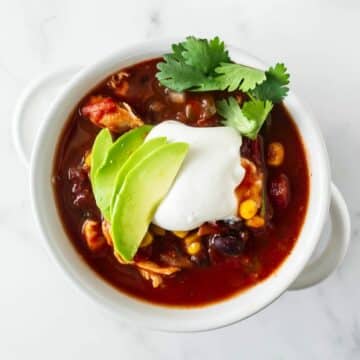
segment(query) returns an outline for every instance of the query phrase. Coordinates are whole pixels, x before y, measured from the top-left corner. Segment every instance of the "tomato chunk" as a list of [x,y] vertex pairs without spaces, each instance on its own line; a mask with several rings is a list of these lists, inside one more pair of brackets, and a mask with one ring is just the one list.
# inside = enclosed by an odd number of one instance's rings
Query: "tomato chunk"
[[88,104],[82,108],[81,113],[85,116],[89,118],[92,122],[97,123],[100,121],[103,115],[115,112],[116,108],[116,103],[112,98],[108,97],[96,96],[92,96]]

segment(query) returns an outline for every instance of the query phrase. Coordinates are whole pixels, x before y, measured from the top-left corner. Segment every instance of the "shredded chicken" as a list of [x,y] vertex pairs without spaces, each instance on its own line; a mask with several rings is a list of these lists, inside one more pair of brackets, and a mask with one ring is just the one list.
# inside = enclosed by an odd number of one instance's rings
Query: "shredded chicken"
[[104,236],[106,240],[108,245],[110,246],[114,245],[112,243],[112,239],[110,231],[110,223],[104,219],[102,222],[102,231]]
[[241,165],[245,168],[246,172],[245,177],[241,184],[237,187],[236,192],[239,203],[243,202],[245,200],[250,198],[254,200],[259,208],[261,207],[262,199],[263,180],[264,176],[261,170],[255,166],[253,162],[247,159],[243,158],[241,160]]
[[125,96],[128,91],[129,87],[129,84],[127,80],[129,78],[129,74],[127,72],[121,71],[117,73],[111,76],[111,77],[107,83],[107,86],[113,90],[117,96]]
[[138,268],[160,275],[164,275],[168,276],[172,274],[181,270],[179,267],[172,266],[162,267],[151,261],[138,261],[140,262],[135,262],[135,264]]
[[120,264],[127,265],[133,265],[136,263],[133,261],[128,261],[123,258],[120,254],[115,251],[114,250],[114,255],[117,260]]
[[111,131],[118,133],[121,133],[129,129],[135,128],[144,125],[143,121],[138,117],[134,113],[130,106],[125,102],[115,102],[111,97],[95,96],[91,96],[87,104],[83,107],[81,111],[84,116],[88,117],[91,122],[98,126],[107,128]]
[[100,225],[97,221],[88,219],[86,219],[82,227],[82,232],[86,241],[87,245],[91,251],[96,252],[100,250],[106,245],[106,241],[100,230]]
[[150,280],[152,281],[152,285],[155,289],[163,283],[163,276],[168,276],[173,274],[176,272],[180,271],[181,269],[177,267],[160,267],[156,264],[154,262],[148,261],[142,261],[140,262],[136,262],[135,265],[136,265],[141,276],[143,276],[146,280]]
[[[181,270],[181,267],[171,266],[165,266],[161,267],[152,261],[127,261],[123,259],[121,255],[114,251],[114,255],[119,262],[120,263],[126,265],[132,265],[136,267],[141,275],[147,280],[152,280],[153,287],[157,287],[163,282],[163,276],[168,276],[173,274]],[[109,246],[113,246],[112,240],[110,232],[110,224],[106,220],[102,220],[102,232]]]
[[163,277],[157,274],[152,273],[146,270],[140,269],[138,269],[138,270],[140,274],[143,278],[152,282],[152,286],[155,288],[159,287],[163,282]]

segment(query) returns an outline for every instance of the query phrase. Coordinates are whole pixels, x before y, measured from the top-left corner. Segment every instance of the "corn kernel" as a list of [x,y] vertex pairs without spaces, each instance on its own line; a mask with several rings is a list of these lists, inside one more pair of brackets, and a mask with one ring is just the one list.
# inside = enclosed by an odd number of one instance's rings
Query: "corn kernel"
[[150,230],[151,232],[156,235],[160,236],[164,236],[166,232],[164,229],[156,225],[152,224],[151,223]]
[[145,247],[150,245],[153,241],[153,235],[149,232],[147,232],[142,241],[140,247]]
[[268,165],[273,166],[280,166],[283,162],[285,153],[283,145],[279,142],[273,142],[269,144],[267,154],[267,161]]
[[90,151],[85,154],[84,163],[85,167],[86,167],[90,169],[91,165],[91,153]]
[[246,220],[253,218],[256,214],[258,210],[257,204],[255,200],[251,199],[244,200],[246,201],[241,202],[239,209],[239,213],[240,217]]
[[263,217],[257,215],[252,218],[247,220],[246,223],[246,224],[248,227],[257,228],[263,227],[265,225],[265,221]]
[[198,240],[199,237],[198,236],[196,232],[194,233],[193,233],[189,235],[184,239],[186,247],[187,246],[188,246],[192,243]]
[[191,255],[195,255],[200,251],[201,247],[201,245],[199,241],[196,241],[189,244],[186,249],[188,254]]
[[188,231],[173,231],[173,234],[178,237],[180,238],[184,238],[188,235]]

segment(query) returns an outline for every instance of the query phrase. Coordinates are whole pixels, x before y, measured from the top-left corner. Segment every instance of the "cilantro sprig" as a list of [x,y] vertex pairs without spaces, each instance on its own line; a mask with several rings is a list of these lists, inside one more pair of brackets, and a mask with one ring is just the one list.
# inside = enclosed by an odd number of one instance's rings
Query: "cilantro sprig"
[[186,91],[226,91],[230,92],[239,91],[245,93],[250,100],[245,102],[241,108],[233,96],[217,102],[217,112],[223,118],[223,125],[234,127],[243,135],[255,139],[275,103],[281,102],[288,93],[289,75],[284,64],[279,63],[265,71],[232,62],[226,49],[224,42],[217,37],[209,40],[205,39],[200,39],[190,36],[182,42],[172,45],[172,53],[164,55],[164,61],[158,64],[158,72],[156,76],[162,85],[179,92]]
[[265,72],[266,80],[256,86],[254,90],[251,92],[253,96],[259,99],[264,100],[269,100],[275,103],[281,102],[285,98],[287,94],[289,89],[287,86],[289,83],[289,75],[286,66],[282,63],[278,63],[273,67],[271,67]]
[[221,100],[217,102],[217,112],[225,119],[221,122],[226,126],[229,126],[234,128],[239,131],[243,135],[248,137],[251,139],[255,139],[262,126],[273,107],[273,104],[268,100],[264,101],[257,99],[253,99],[245,102],[241,108],[234,97],[230,96],[229,98]]
[[159,62],[158,67],[159,71],[156,75],[161,84],[173,90],[180,92],[186,90],[203,91],[218,90],[218,85],[215,80],[216,75],[215,70],[220,64],[230,62],[230,58],[223,42],[217,37],[211,40],[199,39],[193,37],[189,37],[183,42],[172,45],[172,53],[164,55],[164,62]]

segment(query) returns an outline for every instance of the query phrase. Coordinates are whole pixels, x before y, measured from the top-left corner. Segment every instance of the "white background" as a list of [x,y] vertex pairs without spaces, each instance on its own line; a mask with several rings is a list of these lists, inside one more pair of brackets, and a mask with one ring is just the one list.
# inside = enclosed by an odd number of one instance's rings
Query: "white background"
[[[360,102],[360,2],[356,0],[277,0],[157,1],[135,0],[128,1],[52,0],[0,0],[0,292],[0,359],[204,359],[360,359],[360,289],[359,282],[360,234],[360,172],[359,168]],[[287,64],[292,75],[292,88],[313,111],[319,122],[328,145],[334,181],[341,189],[348,203],[352,218],[352,244],[343,266],[325,282],[310,289],[286,294],[268,308],[250,319],[225,329],[199,334],[167,334],[148,331],[111,318],[70,284],[43,249],[31,213],[28,190],[28,171],[19,160],[12,143],[11,126],[14,104],[27,83],[45,70],[72,64],[87,64],[118,47],[140,40],[166,36],[184,36],[189,34],[202,35],[216,35],[271,62],[282,60]]]

